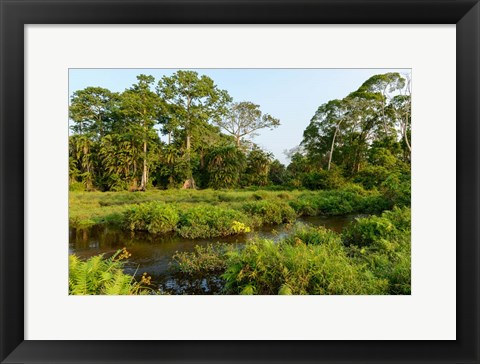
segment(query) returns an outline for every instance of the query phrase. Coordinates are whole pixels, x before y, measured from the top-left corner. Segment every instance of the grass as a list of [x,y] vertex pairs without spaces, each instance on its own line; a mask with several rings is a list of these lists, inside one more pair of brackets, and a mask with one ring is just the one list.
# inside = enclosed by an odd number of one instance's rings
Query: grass
[[342,215],[352,213],[364,213],[379,212],[391,207],[383,196],[376,191],[366,191],[358,186],[348,186],[342,190],[314,191],[230,190],[153,190],[145,192],[69,192],[69,225],[74,228],[86,228],[96,225],[108,224],[134,231],[147,231],[154,234],[174,232],[186,238],[215,237],[241,233],[264,224],[293,223],[298,216],[307,215]]

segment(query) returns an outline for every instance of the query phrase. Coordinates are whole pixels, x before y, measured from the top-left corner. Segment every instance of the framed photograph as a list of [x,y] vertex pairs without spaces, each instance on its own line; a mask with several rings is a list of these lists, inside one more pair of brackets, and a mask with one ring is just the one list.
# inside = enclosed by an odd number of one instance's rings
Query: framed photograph
[[75,1],[1,1],[1,227],[1,362],[257,362],[479,362],[478,265],[480,16],[479,1],[278,1]]

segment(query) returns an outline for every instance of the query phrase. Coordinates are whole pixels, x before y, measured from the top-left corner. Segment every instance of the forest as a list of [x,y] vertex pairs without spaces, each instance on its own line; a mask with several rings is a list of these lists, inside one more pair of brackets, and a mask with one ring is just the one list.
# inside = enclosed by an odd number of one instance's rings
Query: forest
[[289,162],[286,166],[254,141],[258,133],[283,127],[282,120],[265,112],[253,101],[235,100],[210,77],[188,70],[179,70],[158,80],[151,76],[140,73],[135,84],[120,93],[99,87],[88,87],[72,92],[69,109],[69,221],[70,229],[69,294],[410,294],[411,82],[409,74],[393,72],[374,75],[344,97],[318,105],[295,148],[286,151]]

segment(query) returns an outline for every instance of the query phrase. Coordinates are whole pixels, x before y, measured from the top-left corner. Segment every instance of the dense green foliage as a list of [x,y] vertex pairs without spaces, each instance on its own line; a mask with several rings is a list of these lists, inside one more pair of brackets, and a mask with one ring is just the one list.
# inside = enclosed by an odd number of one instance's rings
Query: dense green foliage
[[156,234],[161,233],[165,233],[174,231],[180,219],[177,209],[170,205],[153,202],[133,206],[127,209],[124,213],[124,218],[126,225],[130,230],[145,231]]
[[102,255],[94,256],[85,261],[80,260],[76,255],[69,255],[69,294],[74,295],[125,295],[148,294],[152,293],[153,289],[149,287],[151,278],[144,274],[139,282],[138,282],[131,276],[123,272],[124,260],[131,256],[125,249],[117,251],[111,258],[106,258]]
[[349,259],[339,240],[315,246],[309,246],[298,239],[293,246],[284,242],[276,244],[268,240],[259,240],[251,242],[241,251],[230,252],[228,256],[227,267],[223,276],[226,281],[226,292],[232,294],[380,294],[385,292],[387,281],[377,279],[370,273],[363,270],[361,266]]
[[[395,184],[406,192],[410,178],[410,80],[397,73],[375,75],[343,99],[329,101],[318,108],[304,132],[300,145],[290,153],[290,165],[284,166],[268,152],[261,149],[250,140],[259,130],[280,127],[280,120],[262,112],[259,105],[249,102],[233,102],[227,91],[219,89],[211,78],[192,71],[179,70],[170,76],[163,77],[157,84],[152,76],[139,75],[136,83],[121,93],[115,93],[103,88],[91,87],[75,91],[71,99],[70,114],[72,134],[69,141],[69,172],[70,190],[131,191],[153,188],[231,188],[257,186],[280,186],[284,188],[305,188],[314,190],[339,189],[346,183],[354,181],[367,189],[391,189]],[[392,195],[392,200],[404,199],[404,191],[400,196]],[[169,141],[162,141],[158,132],[166,137]]]
[[[293,231],[278,242],[255,238],[242,247],[218,243],[196,248],[193,253],[178,252],[174,257],[176,270],[190,276],[213,276],[222,280],[225,294],[410,294],[411,104],[409,77],[394,73],[375,75],[342,99],[331,100],[319,106],[304,131],[298,146],[287,152],[290,162],[285,166],[251,140],[259,130],[280,127],[280,120],[260,110],[260,106],[250,101],[234,102],[228,92],[219,88],[211,78],[193,71],[180,70],[157,81],[151,76],[139,75],[135,84],[119,94],[96,86],[73,92],[69,110],[71,134],[69,138],[69,221],[71,228],[84,229],[97,225],[113,226],[133,233],[174,234],[186,239],[211,239],[253,232],[261,226],[283,224]],[[107,259],[100,255],[81,262],[75,255],[70,257],[69,293],[74,294],[129,294],[148,293],[148,280],[145,276],[140,283],[123,273],[124,252]],[[325,229],[295,224],[299,216],[339,216],[357,213],[360,217],[340,234]]]
[[295,211],[289,204],[282,201],[275,201],[262,200],[256,201],[248,202],[242,205],[242,209],[248,214],[255,217],[260,220],[264,224],[277,224],[290,222],[294,222],[297,216]]
[[410,208],[396,208],[381,215],[357,219],[344,233],[339,234],[321,227],[297,226],[291,234],[277,243],[268,240],[256,239],[249,241],[243,250],[224,245],[211,245],[205,248],[198,247],[194,253],[179,253],[175,256],[176,268],[187,274],[197,275],[222,272],[225,283],[225,293],[230,294],[410,294],[411,279],[410,262]]
[[70,192],[70,225],[79,229],[94,225],[110,224],[132,231],[144,231],[154,234],[162,234],[172,232],[186,238],[210,238],[245,233],[265,224],[293,223],[300,216],[333,215],[343,215],[353,213],[376,213],[392,207],[391,201],[375,189],[368,191],[357,185],[346,185],[343,189],[322,191],[287,191],[280,192],[263,190],[249,191],[184,190],[172,191],[152,191],[141,193],[118,192],[114,193]]

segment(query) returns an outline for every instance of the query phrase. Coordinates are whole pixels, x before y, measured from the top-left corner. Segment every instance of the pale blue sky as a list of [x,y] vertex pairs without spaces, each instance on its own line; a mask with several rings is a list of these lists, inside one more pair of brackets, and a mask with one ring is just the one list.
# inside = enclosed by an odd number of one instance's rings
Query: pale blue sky
[[[212,78],[220,89],[226,89],[235,101],[250,101],[260,105],[262,111],[280,119],[281,124],[277,129],[260,131],[260,135],[252,139],[261,147],[271,152],[284,164],[289,164],[283,151],[296,147],[301,141],[304,130],[317,109],[322,104],[330,100],[343,98],[356,89],[372,75],[390,72],[410,73],[410,69],[192,69],[200,74],[204,74]],[[69,93],[91,86],[97,86],[106,88],[112,91],[122,92],[136,82],[136,75],[145,74],[154,76],[157,81],[163,76],[173,74],[178,69],[69,69]]]

